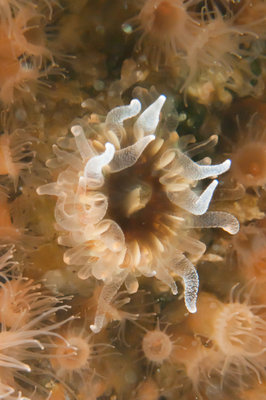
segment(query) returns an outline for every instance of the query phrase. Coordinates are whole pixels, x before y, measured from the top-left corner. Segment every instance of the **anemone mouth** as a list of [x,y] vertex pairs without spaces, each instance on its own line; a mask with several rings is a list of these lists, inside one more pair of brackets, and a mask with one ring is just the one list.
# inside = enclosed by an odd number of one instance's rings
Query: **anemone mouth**
[[[156,140],[149,144],[137,162],[133,166],[115,174],[109,174],[105,179],[104,191],[108,198],[107,218],[115,221],[121,228],[124,233],[126,244],[136,240],[146,245],[154,241],[154,234],[159,242],[167,242],[170,237],[175,235],[175,229],[180,222],[177,216],[180,212],[176,206],[169,201],[164,186],[160,182],[160,174],[154,167],[155,158],[153,154],[160,140]],[[170,217],[176,215],[176,225],[174,217]],[[159,246],[162,250],[163,245]]]
[[66,338],[70,346],[61,347],[60,346],[56,352],[57,360],[63,370],[67,371],[80,370],[84,368],[88,365],[88,361],[91,355],[91,350],[88,341],[81,337],[77,336],[71,336],[68,338]]
[[[196,154],[211,143],[216,143],[217,139],[213,137],[184,153],[178,147],[178,137],[176,133],[165,138],[163,134],[154,135],[166,97],[162,94],[140,114],[141,104],[138,99],[133,99],[130,104],[115,108],[107,114],[105,122],[93,128],[85,126],[81,121],[70,129],[75,139],[70,146],[62,144],[63,148],[53,147],[57,159],[48,161],[50,167],[69,166],[58,175],[57,182],[47,184],[37,189],[38,194],[56,195],[58,199],[55,209],[55,218],[59,228],[63,233],[58,240],[60,244],[68,247],[64,254],[66,264],[80,266],[78,275],[82,280],[92,276],[103,281],[105,285],[100,297],[94,325],[90,328],[95,332],[101,329],[106,308],[124,282],[129,294],[138,291],[138,276],[156,277],[171,289],[173,294],[177,294],[176,277],[180,277],[183,281],[185,290],[184,296],[187,309],[192,313],[196,312],[196,303],[198,287],[198,276],[195,268],[186,255],[190,254],[198,257],[205,252],[205,245],[187,234],[189,227],[220,227],[231,233],[237,233],[239,226],[235,218],[228,213],[216,212],[206,213],[219,180],[213,179],[201,193],[197,189],[198,181],[217,176],[227,171],[230,167],[231,161],[227,160],[220,164],[210,166],[210,158],[204,159],[199,163],[192,161],[189,155]],[[136,117],[132,123],[128,122],[125,127],[124,121]],[[85,131],[90,133],[88,140]]]
[[157,330],[153,331],[148,331],[145,335],[142,342],[142,348],[144,353],[146,357],[149,361],[157,363],[161,363],[167,359],[168,361],[173,349],[173,345],[169,336],[164,332]]
[[262,186],[266,184],[266,148],[264,143],[248,143],[240,148],[236,153],[233,159],[232,167],[232,171],[236,178],[241,183],[246,187],[253,186]]
[[225,354],[238,355],[245,355],[254,352],[259,351],[261,348],[260,338],[255,336],[256,328],[256,315],[251,310],[249,306],[245,304],[235,303],[224,305],[216,322],[216,332],[215,336],[217,336],[219,346]]

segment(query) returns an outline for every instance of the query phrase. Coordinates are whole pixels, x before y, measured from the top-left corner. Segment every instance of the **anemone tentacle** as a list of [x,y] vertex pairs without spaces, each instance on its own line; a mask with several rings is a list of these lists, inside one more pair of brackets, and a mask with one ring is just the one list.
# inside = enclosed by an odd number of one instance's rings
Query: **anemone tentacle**
[[[117,107],[109,112],[104,123],[99,123],[97,129],[85,129],[77,123],[70,128],[75,139],[67,150],[60,148],[60,144],[54,147],[57,162],[48,161],[48,165],[68,166],[58,174],[57,182],[45,185],[36,191],[40,194],[56,195],[58,198],[55,210],[55,217],[58,229],[64,234],[58,237],[58,243],[69,247],[64,253],[64,260],[67,264],[78,267],[78,276],[82,279],[93,277],[104,282],[104,286],[99,299],[94,322],[90,328],[95,332],[99,332],[103,326],[108,306],[123,283],[129,293],[135,293],[138,289],[138,277],[142,275],[150,278],[155,277],[169,287],[173,294],[177,294],[176,277],[183,281],[185,305],[190,313],[195,313],[199,282],[196,268],[184,254],[199,258],[205,251],[205,245],[196,239],[189,237],[189,229],[196,227],[220,227],[230,233],[237,233],[238,223],[234,217],[227,213],[217,212],[206,213],[219,180],[213,179],[201,194],[197,194],[196,188],[198,181],[218,176],[230,169],[230,159],[216,165],[211,165],[211,160],[207,157],[197,163],[190,159],[187,153],[181,151],[178,145],[178,134],[171,141],[161,133],[159,138],[155,134],[166,97],[161,95],[139,115],[141,104],[139,100],[133,99],[129,105]],[[213,136],[205,142],[207,147],[218,140]],[[198,154],[205,143],[194,146],[194,152]],[[183,144],[192,140],[184,138]],[[130,119],[125,128],[123,122]]]

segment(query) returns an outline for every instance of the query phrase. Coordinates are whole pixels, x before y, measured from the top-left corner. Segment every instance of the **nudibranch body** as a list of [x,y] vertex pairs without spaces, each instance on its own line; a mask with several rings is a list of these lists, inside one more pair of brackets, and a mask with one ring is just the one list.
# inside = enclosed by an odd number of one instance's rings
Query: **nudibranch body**
[[[219,181],[215,179],[199,194],[193,190],[200,180],[220,175],[230,168],[230,159],[218,165],[210,165],[210,159],[206,158],[197,163],[193,162],[190,157],[202,150],[204,144],[192,146],[187,152],[183,152],[177,147],[178,135],[174,133],[165,138],[162,134],[155,135],[161,112],[166,98],[163,94],[136,118],[141,110],[141,102],[134,98],[130,104],[115,108],[108,113],[104,123],[93,123],[92,119],[87,123],[83,118],[70,128],[74,138],[61,140],[60,145],[53,148],[56,158],[48,161],[48,167],[62,167],[56,182],[47,184],[38,188],[38,194],[54,195],[58,197],[55,209],[56,228],[63,233],[58,239],[59,243],[69,248],[64,254],[64,260],[67,264],[79,267],[79,278],[84,279],[92,276],[105,283],[100,296],[94,323],[90,328],[96,333],[103,327],[106,305],[110,303],[123,283],[130,294],[138,290],[138,276],[156,277],[170,288],[173,294],[177,294],[176,277],[183,279],[185,304],[189,312],[195,313],[198,288],[198,276],[195,267],[186,255],[199,256],[205,252],[205,245],[189,235],[189,227],[220,227],[232,234],[238,231],[238,221],[231,215],[224,212],[207,212],[214,191]],[[217,139],[212,136],[206,143]]]

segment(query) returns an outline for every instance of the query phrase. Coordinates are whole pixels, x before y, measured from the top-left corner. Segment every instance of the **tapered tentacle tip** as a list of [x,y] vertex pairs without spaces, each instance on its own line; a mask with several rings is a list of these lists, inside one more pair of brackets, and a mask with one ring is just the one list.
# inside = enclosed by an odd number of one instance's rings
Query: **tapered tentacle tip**
[[222,227],[222,229],[232,235],[234,235],[238,233],[240,228],[240,225],[238,220],[232,215],[230,215],[230,220],[228,224]]
[[134,98],[135,99],[132,99],[130,103],[130,107],[131,107],[135,110],[136,110],[137,113],[141,111],[141,103],[138,99]]
[[191,292],[188,296],[188,292],[187,294],[185,290],[184,301],[185,299],[185,305],[189,313],[193,313],[192,314],[197,312],[197,304],[196,306],[197,300],[197,291],[194,293],[192,294]]
[[114,145],[108,142],[105,144],[105,148],[108,153],[111,152],[109,153],[113,153],[115,152],[115,148]]
[[160,95],[158,99],[157,98],[158,103],[162,106],[165,102],[166,100],[166,96],[164,95]]
[[70,130],[71,130],[71,132],[75,137],[81,134],[83,131],[82,127],[79,125],[73,125]]
[[197,312],[197,309],[196,304],[194,305],[190,305],[190,306],[189,308],[187,304],[187,307],[188,311],[193,314]]
[[224,168],[224,172],[228,171],[230,169],[231,165],[231,161],[232,160],[228,159],[224,161],[223,164]]
[[93,333],[99,333],[101,329],[100,327],[94,324],[92,324],[91,323],[90,328]]
[[197,312],[197,301],[198,285],[196,289],[195,287],[195,292],[191,293],[187,293],[186,288],[185,291],[184,297],[185,303],[185,305],[189,313],[193,313],[192,314]]

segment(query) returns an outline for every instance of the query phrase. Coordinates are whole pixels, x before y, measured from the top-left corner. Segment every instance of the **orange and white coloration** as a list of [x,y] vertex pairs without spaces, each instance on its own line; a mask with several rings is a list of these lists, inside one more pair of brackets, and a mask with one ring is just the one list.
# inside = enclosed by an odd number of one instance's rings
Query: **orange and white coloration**
[[6,106],[11,105],[17,96],[17,91],[24,93],[30,92],[30,85],[38,83],[38,79],[47,74],[45,65],[47,60],[52,61],[52,56],[50,51],[46,46],[44,28],[45,15],[38,11],[38,7],[30,2],[12,0],[14,1],[2,1],[0,5],[1,16],[0,21],[0,56],[1,60],[0,73],[0,101]]
[[136,25],[136,30],[141,30],[142,32],[137,44],[137,50],[141,49],[148,58],[151,64],[157,68],[162,63],[167,63],[175,56],[186,51],[197,34],[199,27],[199,22],[193,17],[193,13],[188,10],[195,1],[171,0],[146,0],[138,15],[130,20],[123,26],[125,31],[128,24]]
[[[21,393],[24,389],[23,382],[27,385],[33,382],[27,376],[34,368],[32,365],[32,359],[50,359],[45,348],[49,339],[53,337],[59,338],[60,336],[55,331],[73,317],[57,322],[56,323],[55,318],[57,312],[67,310],[69,306],[61,305],[57,305],[62,299],[50,296],[41,290],[40,285],[35,285],[31,282],[24,279],[13,274],[14,264],[12,260],[12,248],[1,257],[0,262],[2,264],[0,297],[1,299],[0,322],[1,326],[0,333],[0,397],[10,399],[24,398]],[[6,274],[10,274],[11,281],[7,279]],[[49,343],[49,349],[55,345]]]
[[231,292],[230,301],[225,304],[221,302],[213,295],[206,293],[201,293],[198,300],[198,312],[194,316],[190,315],[188,321],[190,326],[195,334],[200,335],[210,340],[222,356],[222,361],[219,372],[224,383],[238,384],[243,386],[243,377],[255,375],[259,382],[265,374],[266,348],[266,330],[265,305],[252,305],[247,297],[242,303],[240,299],[242,292],[235,293],[235,286]]
[[165,362],[170,362],[176,344],[172,340],[171,336],[167,332],[167,327],[163,330],[160,329],[159,322],[154,330],[146,330],[145,328],[145,333],[142,339],[142,350],[148,362],[152,363],[156,365],[159,365]]
[[10,242],[14,243],[15,242],[21,237],[21,231],[13,224],[11,214],[11,208],[9,203],[8,202],[7,195],[4,193],[0,193],[0,240],[6,242],[4,243]]
[[[60,147],[54,145],[55,159],[48,161],[48,167],[61,167],[57,182],[47,184],[38,188],[37,193],[53,195],[58,197],[55,209],[55,217],[58,229],[62,233],[58,240],[60,244],[70,248],[64,253],[64,260],[67,264],[79,266],[79,278],[84,279],[92,276],[104,282],[94,323],[90,328],[95,332],[101,331],[105,318],[106,303],[110,303],[124,282],[129,294],[138,291],[138,276],[155,277],[166,284],[175,295],[178,291],[174,278],[179,277],[184,283],[186,308],[192,313],[196,312],[196,303],[198,287],[198,276],[194,265],[183,253],[200,256],[205,250],[205,245],[189,235],[187,227],[219,227],[234,235],[239,229],[238,221],[231,215],[223,212],[207,212],[214,191],[219,181],[215,179],[199,194],[193,190],[200,180],[220,175],[230,168],[230,159],[218,165],[210,165],[210,159],[205,159],[200,163],[194,163],[188,155],[198,153],[197,144],[185,153],[178,148],[178,134],[156,137],[155,133],[160,117],[160,112],[166,98],[162,95],[136,118],[141,109],[141,103],[136,98],[128,105],[115,108],[108,113],[104,123],[86,123],[86,117],[70,128],[74,138],[63,138]],[[135,121],[124,128],[124,121],[129,119]]]
[[48,310],[49,308],[54,306],[59,300],[55,297],[50,295],[43,290],[41,284],[34,284],[33,280],[22,277],[16,277],[11,280],[7,279],[0,283],[0,322],[7,328],[21,327],[37,316]]
[[19,178],[24,170],[29,170],[32,163],[28,161],[34,157],[34,153],[31,149],[31,141],[29,137],[25,135],[24,130],[20,130],[18,129],[10,134],[6,133],[0,135],[0,176],[8,176],[14,183],[15,190],[17,187]]
[[64,327],[60,332],[60,336],[54,340],[53,344],[54,344],[50,360],[57,377],[65,379],[72,384],[74,379],[80,378],[83,383],[88,378],[88,374],[93,372],[93,367],[92,360],[101,357],[102,350],[108,347],[112,347],[111,345],[101,344],[93,344],[93,333],[87,331],[84,325],[70,323],[72,324]]
[[[126,321],[136,321],[139,317],[139,313],[131,313],[123,310],[123,306],[130,303],[131,300],[127,292],[123,291],[119,291],[113,298],[110,303],[103,301],[101,303],[102,312],[104,315],[103,328],[107,325],[112,322],[116,322],[120,325],[119,330],[118,336],[124,339],[124,333]],[[96,286],[91,297],[82,299],[77,302],[77,304],[74,303],[74,310],[77,305],[77,310],[83,314],[87,317],[93,315],[93,319],[98,306],[98,301],[104,286]]]
[[134,399],[139,400],[157,400],[160,396],[160,390],[156,382],[151,378],[147,378],[140,383],[137,388],[136,391],[132,397],[132,400]]
[[258,284],[263,286],[266,282],[266,227],[265,225],[266,219],[245,226],[241,227],[240,231],[232,241],[232,248],[236,255],[238,269],[245,278],[247,282],[253,281],[255,285]]
[[[126,33],[131,33],[136,25],[136,30],[141,30],[141,34],[136,46],[136,50],[145,54],[152,68],[158,69],[159,65],[165,65],[179,71],[184,80],[179,91],[198,97],[203,104],[209,104],[215,93],[222,102],[229,102],[230,95],[226,96],[225,87],[242,95],[243,86],[249,94],[254,92],[254,87],[249,82],[254,78],[258,78],[251,72],[250,61],[261,57],[261,51],[252,47],[254,43],[260,45],[258,39],[266,37],[263,29],[257,30],[257,25],[264,26],[266,20],[262,13],[255,21],[237,21],[241,14],[234,15],[229,9],[229,4],[224,5],[226,10],[223,14],[214,2],[208,2],[176,0],[147,0],[141,3],[142,7],[138,15],[124,24],[123,28]],[[258,83],[257,90],[261,90],[263,83]]]
[[[259,38],[253,28],[256,24],[244,25],[245,24],[238,25],[236,22],[236,17],[231,13],[223,15],[214,4],[213,10],[209,10],[207,5],[203,9],[203,15],[198,33],[193,39],[187,49],[186,53],[183,57],[188,67],[188,74],[183,85],[181,90],[187,91],[190,84],[199,76],[209,74],[225,75],[233,81],[235,77],[235,70],[239,70],[243,75],[244,79],[249,81],[254,77],[249,64],[250,60],[259,57],[251,48],[251,44]],[[231,90],[237,89],[237,81],[231,84]],[[230,87],[223,82],[226,87]]]
[[[175,364],[182,364],[187,376],[191,382],[197,394],[201,393],[201,386],[208,385],[211,381],[211,377],[215,375],[223,363],[223,356],[217,349],[203,345],[198,337],[179,333],[177,336],[175,335],[177,345],[173,353],[172,357]],[[181,371],[182,367],[180,367]]]
[[264,0],[245,0],[236,4],[232,0],[232,8],[237,8],[236,17],[236,23],[239,25],[252,26],[252,30],[259,35],[265,35],[265,24],[266,6]]
[[242,185],[246,188],[253,188],[256,192],[260,187],[265,188],[266,186],[266,123],[264,118],[257,118],[255,113],[250,119],[245,129],[239,126],[238,139],[234,146],[233,152],[231,153],[232,165],[230,173],[234,180]]
[[263,400],[265,399],[266,387],[266,383],[264,382],[262,383],[257,383],[254,387],[247,389],[245,389],[237,393],[239,399],[242,400]]

